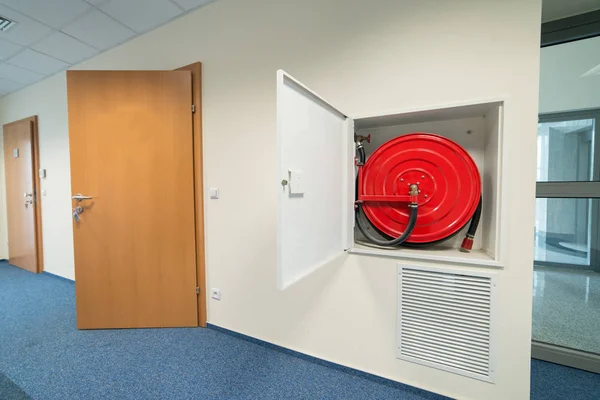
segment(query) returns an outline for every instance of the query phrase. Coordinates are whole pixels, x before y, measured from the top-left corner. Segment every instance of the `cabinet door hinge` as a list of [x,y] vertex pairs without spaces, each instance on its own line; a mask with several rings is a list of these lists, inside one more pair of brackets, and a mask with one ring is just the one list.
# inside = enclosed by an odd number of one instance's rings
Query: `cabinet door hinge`
[[198,286],[196,289],[196,294],[200,294],[200,289]]
[[191,106],[192,109],[192,113],[195,113],[196,112],[196,108],[195,104],[192,104],[192,108]]

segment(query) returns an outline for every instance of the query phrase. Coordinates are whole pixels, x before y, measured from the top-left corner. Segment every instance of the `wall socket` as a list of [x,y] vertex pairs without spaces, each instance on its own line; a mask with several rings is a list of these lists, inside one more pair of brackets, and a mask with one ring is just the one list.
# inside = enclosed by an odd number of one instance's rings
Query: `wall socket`
[[211,297],[216,300],[220,300],[221,298],[221,294],[220,289],[216,288],[212,288],[211,291]]

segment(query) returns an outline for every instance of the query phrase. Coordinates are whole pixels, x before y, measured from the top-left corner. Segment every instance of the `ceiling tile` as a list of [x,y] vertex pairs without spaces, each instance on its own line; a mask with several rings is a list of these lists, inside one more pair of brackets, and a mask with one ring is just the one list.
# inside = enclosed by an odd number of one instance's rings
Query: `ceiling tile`
[[7,79],[18,83],[27,84],[31,84],[36,82],[44,78],[44,75],[36,73],[8,64],[4,63],[0,63],[0,78]]
[[69,64],[62,61],[27,48],[26,50],[7,60],[7,63],[46,75],[53,74],[69,67]]
[[5,39],[20,45],[27,46],[48,35],[53,29],[26,16],[0,4],[0,15],[8,18],[18,23],[6,32],[0,32],[0,38]]
[[7,58],[15,54],[19,51],[23,49],[24,48],[20,46],[7,41],[2,39],[0,39],[0,60],[6,59]]
[[216,0],[172,0],[179,5],[187,11],[192,9],[212,2]]
[[182,13],[182,10],[173,3],[168,0],[112,0],[107,3],[100,5],[100,9],[115,19],[131,28],[139,33],[144,32],[163,24],[173,18]]
[[61,32],[56,32],[31,47],[33,49],[45,54],[72,64],[75,64],[98,53],[98,50]]
[[89,4],[82,0],[0,0],[0,3],[4,4],[9,7],[39,21],[56,28],[60,28],[92,8]]
[[2,96],[9,93],[17,90],[23,87],[24,87],[24,85],[4,79],[0,78],[0,96]]
[[135,35],[133,31],[120,24],[102,12],[94,10],[64,27],[62,31],[98,49],[102,50],[107,49],[125,41]]

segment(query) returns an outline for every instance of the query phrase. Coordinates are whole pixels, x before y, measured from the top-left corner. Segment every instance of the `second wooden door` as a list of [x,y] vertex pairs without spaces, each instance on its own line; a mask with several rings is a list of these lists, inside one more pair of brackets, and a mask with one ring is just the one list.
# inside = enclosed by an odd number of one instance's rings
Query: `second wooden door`
[[10,264],[35,273],[39,272],[37,248],[36,215],[39,210],[34,182],[34,130],[35,116],[3,126],[6,187],[9,260]]

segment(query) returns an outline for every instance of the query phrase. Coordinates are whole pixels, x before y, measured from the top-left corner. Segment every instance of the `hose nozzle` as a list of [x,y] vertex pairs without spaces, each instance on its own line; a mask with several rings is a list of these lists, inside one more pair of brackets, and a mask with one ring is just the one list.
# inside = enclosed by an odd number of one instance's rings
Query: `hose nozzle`
[[460,251],[469,253],[472,249],[474,240],[472,235],[467,234],[463,241],[461,245]]

